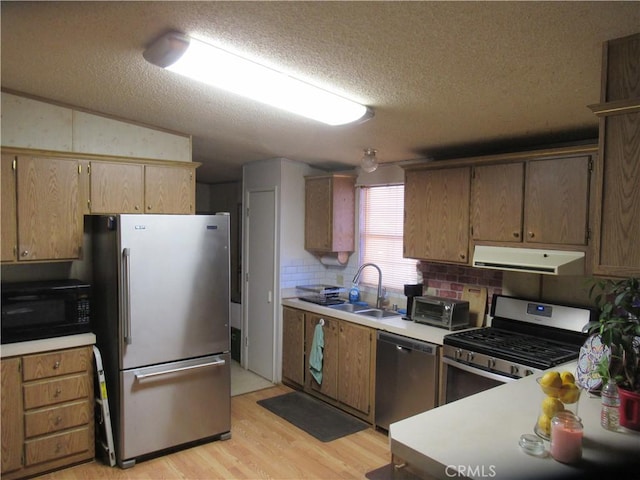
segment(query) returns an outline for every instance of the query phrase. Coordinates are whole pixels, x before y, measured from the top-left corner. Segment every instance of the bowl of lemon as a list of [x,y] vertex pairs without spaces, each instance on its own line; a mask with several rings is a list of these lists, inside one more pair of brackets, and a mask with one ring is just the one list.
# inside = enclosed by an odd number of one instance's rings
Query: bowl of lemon
[[536,434],[546,440],[550,440],[551,424],[551,420],[558,412],[565,411],[570,411],[577,416],[578,414],[578,404],[580,396],[580,388],[576,385],[573,373],[566,371],[561,372],[555,371],[548,371],[536,380],[541,389],[543,396],[540,406],[540,410],[534,430]]

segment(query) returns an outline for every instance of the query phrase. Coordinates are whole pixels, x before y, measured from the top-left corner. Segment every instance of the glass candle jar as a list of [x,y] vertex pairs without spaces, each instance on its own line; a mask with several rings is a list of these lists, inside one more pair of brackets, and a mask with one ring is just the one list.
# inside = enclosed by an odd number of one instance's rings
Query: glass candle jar
[[579,417],[568,411],[560,411],[551,419],[551,424],[550,455],[557,461],[569,464],[576,463],[582,459],[583,426]]

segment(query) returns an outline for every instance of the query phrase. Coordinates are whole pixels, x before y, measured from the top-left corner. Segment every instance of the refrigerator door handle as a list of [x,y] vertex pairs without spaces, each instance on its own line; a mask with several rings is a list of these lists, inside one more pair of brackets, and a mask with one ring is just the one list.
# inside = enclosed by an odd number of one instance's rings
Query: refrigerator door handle
[[227,362],[223,359],[215,361],[196,365],[183,367],[175,368],[158,372],[146,373],[147,374],[135,373],[135,380],[142,380],[146,378],[164,375],[189,370],[212,366],[223,366]]
[[132,344],[131,327],[131,310],[130,297],[131,299],[130,290],[130,254],[131,256],[130,248],[123,248],[123,269],[124,277],[123,300],[124,305],[123,312],[124,342],[128,345]]

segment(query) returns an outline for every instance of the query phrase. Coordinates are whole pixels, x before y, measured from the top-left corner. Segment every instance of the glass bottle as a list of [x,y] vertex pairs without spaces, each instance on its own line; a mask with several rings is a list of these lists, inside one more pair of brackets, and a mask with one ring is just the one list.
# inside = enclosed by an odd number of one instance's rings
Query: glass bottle
[[607,383],[603,387],[601,393],[601,399],[602,403],[601,412],[601,426],[609,430],[617,430],[619,426],[619,408],[620,402],[619,393],[617,385],[613,379],[609,379]]

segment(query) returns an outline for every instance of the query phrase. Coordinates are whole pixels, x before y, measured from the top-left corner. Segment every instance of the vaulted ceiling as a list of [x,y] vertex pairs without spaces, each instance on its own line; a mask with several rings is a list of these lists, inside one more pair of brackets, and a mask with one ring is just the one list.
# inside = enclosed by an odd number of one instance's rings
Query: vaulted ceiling
[[[193,159],[204,164],[198,171],[198,181],[213,183],[240,179],[242,163],[282,156],[326,168],[351,168],[357,165],[365,147],[376,147],[381,162],[480,154],[552,143],[579,141],[597,137],[597,119],[586,106],[599,102],[602,42],[637,32],[640,25],[640,4],[636,2],[335,2],[331,1],[301,2],[35,2],[1,2],[1,84],[4,89],[145,124],[193,135]],[[141,55],[147,45],[167,30],[178,30],[259,59],[269,65],[372,107],[376,117],[359,125],[332,127],[263,106],[177,76],[145,61]]]

